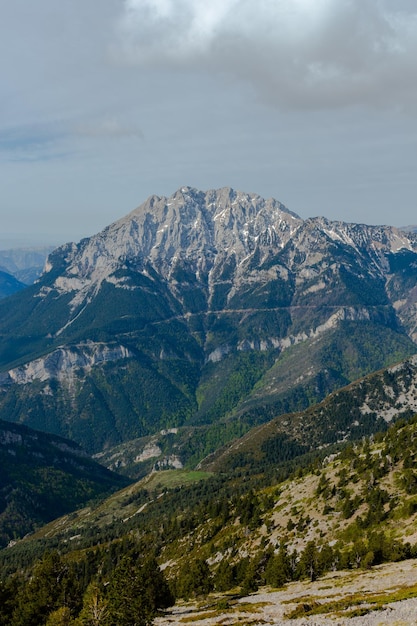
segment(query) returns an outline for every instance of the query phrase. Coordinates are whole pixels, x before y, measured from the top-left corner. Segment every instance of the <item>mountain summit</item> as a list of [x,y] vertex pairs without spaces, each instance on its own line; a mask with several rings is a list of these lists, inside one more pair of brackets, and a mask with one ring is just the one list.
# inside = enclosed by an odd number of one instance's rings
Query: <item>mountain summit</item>
[[[54,282],[53,286],[59,294],[74,293],[69,306],[75,316],[99,289],[103,281],[110,282],[119,288],[131,288],[125,276],[118,280],[116,273],[129,267],[146,274],[151,269],[169,283],[170,290],[183,305],[185,310],[215,310],[231,303],[243,286],[253,283],[253,279],[266,285],[272,281],[291,280],[289,272],[299,275],[295,292],[301,293],[306,284],[320,274],[322,280],[316,283],[315,290],[324,292],[332,281],[335,267],[330,268],[325,254],[342,247],[350,248],[360,262],[376,276],[383,277],[389,272],[388,255],[403,251],[417,251],[416,238],[392,227],[358,225],[315,218],[304,221],[275,200],[265,200],[259,196],[235,191],[229,188],[204,192],[184,186],[169,198],[153,196],[138,208],[100,233],[75,245],[62,248],[59,260],[61,265],[63,253],[65,260],[65,271]],[[197,303],[189,303],[184,296],[184,284],[198,286],[201,297]],[[52,271],[56,265],[51,260],[46,269]],[[278,296],[277,305],[281,304],[282,296]],[[289,305],[292,298],[284,298]],[[344,267],[349,273],[349,264]]]
[[[125,279],[118,281],[114,275],[119,269],[133,265],[136,271],[146,272],[146,268],[156,271],[164,280],[169,281],[173,292],[182,300],[181,287],[176,288],[182,277],[198,283],[206,297],[202,309],[211,308],[209,302],[224,271],[224,266],[232,264],[237,274],[245,274],[248,261],[256,250],[262,250],[261,262],[267,259],[271,250],[282,249],[302,223],[301,219],[275,200],[265,200],[256,195],[237,192],[229,188],[204,193],[184,186],[169,198],[152,196],[141,206],[97,235],[82,241],[80,245],[64,249],[66,265],[65,278],[61,276],[53,284],[60,293],[76,293],[71,301],[72,310],[77,313],[90,294],[97,292],[103,280],[109,281],[121,288],[130,288]],[[47,271],[54,269],[54,261],[47,265]]]
[[196,456],[206,453],[211,447],[200,433],[223,419],[228,437],[242,433],[248,427],[286,411],[301,408],[324,397],[330,391],[376,369],[404,358],[417,350],[417,236],[388,226],[372,226],[330,221],[322,217],[303,220],[276,201],[226,188],[204,192],[184,186],[169,198],[153,196],[135,210],[90,238],[60,247],[50,255],[44,273],[36,284],[0,304],[0,409],[2,417],[70,437],[95,452],[123,441],[185,426],[199,429],[201,446]]

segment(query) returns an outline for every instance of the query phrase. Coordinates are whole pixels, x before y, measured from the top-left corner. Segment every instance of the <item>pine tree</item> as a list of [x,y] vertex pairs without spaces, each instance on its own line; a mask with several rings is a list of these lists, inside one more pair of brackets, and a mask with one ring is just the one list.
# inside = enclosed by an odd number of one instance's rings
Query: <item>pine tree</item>
[[220,563],[216,571],[215,578],[215,586],[216,590],[221,591],[226,591],[234,587],[236,583],[234,569],[227,560],[224,558]]
[[155,560],[149,559],[142,563],[135,554],[125,556],[115,570],[109,585],[108,598],[108,615],[107,620],[110,625],[125,626],[150,626],[159,608],[166,608],[174,602],[166,581]]
[[314,581],[317,577],[319,573],[319,555],[315,541],[309,541],[306,546],[301,556],[300,562],[300,566],[301,574],[310,578],[310,581]]
[[52,612],[62,607],[66,607],[78,612],[81,593],[77,583],[74,570],[67,564],[57,552],[52,552],[45,555],[34,569],[32,577],[28,584],[22,587],[16,600],[15,609],[12,621],[12,626],[42,626]]
[[71,617],[71,610],[67,607],[60,607],[60,608],[52,612],[49,616],[46,622],[46,626],[70,626],[74,623]]
[[84,595],[83,602],[83,607],[77,621],[80,626],[100,626],[105,624],[108,616],[108,603],[101,588],[96,582],[91,582]]
[[192,596],[207,595],[213,588],[213,584],[209,567],[207,563],[204,559],[200,558],[195,560],[188,564],[185,569],[183,569],[178,578],[177,588],[177,592],[179,596],[186,599]]
[[291,580],[292,576],[290,558],[285,544],[281,543],[277,554],[273,556],[268,562],[265,573],[266,583],[274,587],[279,587]]

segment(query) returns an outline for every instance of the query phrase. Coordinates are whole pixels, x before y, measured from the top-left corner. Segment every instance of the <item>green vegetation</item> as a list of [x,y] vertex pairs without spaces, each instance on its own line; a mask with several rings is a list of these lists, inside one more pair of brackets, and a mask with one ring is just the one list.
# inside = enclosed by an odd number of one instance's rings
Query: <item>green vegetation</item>
[[[0,552],[0,567],[3,574],[0,595],[3,599],[0,623],[16,625],[36,623],[31,616],[42,610],[46,624],[62,618],[75,625],[89,623],[93,610],[101,614],[105,625],[107,620],[129,624],[133,614],[141,614],[149,625],[157,611],[178,598],[201,598],[214,591],[247,594],[264,585],[280,587],[293,580],[313,580],[334,569],[367,569],[383,563],[417,556],[417,546],[407,542],[407,530],[415,524],[416,507],[406,507],[407,502],[415,503],[414,483],[410,482],[410,474],[417,470],[417,416],[410,421],[400,420],[384,434],[352,444],[345,445],[329,460],[330,449],[297,458],[293,471],[287,462],[260,473],[255,465],[231,471],[223,476],[210,476],[202,472],[173,471],[157,473],[113,496],[105,503],[98,504],[49,526],[47,530]],[[291,617],[349,610],[350,603],[325,605],[316,601],[303,600]],[[53,577],[60,579],[60,585],[48,586]],[[150,579],[160,582],[152,592]],[[163,577],[156,564],[164,565]]]
[[59,516],[69,512],[99,497],[103,498],[113,491],[127,484],[128,480],[107,470],[84,455],[76,445],[69,441],[32,430],[22,426],[0,421],[0,547],[4,547],[10,541],[17,540],[34,529]]
[[146,479],[146,488],[150,490],[166,488],[171,489],[177,487],[184,486],[188,484],[198,482],[202,480],[210,478],[213,475],[209,472],[199,471],[175,470],[177,471],[167,470],[169,471],[159,471],[152,474]]
[[144,557],[131,547],[123,556],[113,555],[117,560],[115,565],[97,571],[97,565],[90,559],[79,559],[75,562],[64,559],[56,552],[47,553],[36,565],[29,580],[21,576],[16,576],[0,586],[0,596],[4,600],[0,607],[0,624],[11,626],[50,626],[60,624],[79,626],[88,625],[119,626],[150,626],[159,609],[169,607],[174,600],[167,583],[156,562],[152,557]]
[[[180,456],[189,467],[234,438],[282,414],[307,409],[337,389],[369,373],[415,353],[416,347],[400,326],[380,279],[373,277],[364,278],[360,263],[348,246],[333,243],[317,267],[327,288],[316,290],[315,277],[297,287],[296,275],[285,270],[285,259],[291,248],[257,266],[256,253],[247,261],[254,271],[266,272],[276,267],[278,271],[237,287],[232,281],[236,267],[232,260],[219,268],[218,287],[210,302],[206,281],[195,276],[195,268],[185,261],[175,265],[170,284],[142,259],[126,259],[114,275],[127,289],[117,288],[111,281],[104,281],[87,306],[71,309],[74,293],[58,293],[53,282],[65,270],[67,249],[63,248],[53,254],[53,270],[43,276],[42,282],[0,302],[0,366],[4,371],[48,354],[60,346],[76,351],[87,342],[101,342],[110,348],[126,349],[130,357],[72,371],[73,379],[2,386],[0,413],[9,420],[72,438],[90,452],[97,452],[136,438],[154,435],[164,428],[205,425],[196,443],[188,441]],[[415,278],[400,260],[392,284],[400,294],[404,280]],[[372,415],[358,424],[358,436],[369,434],[380,426]],[[352,317],[325,328],[333,314],[350,306]],[[321,443],[329,443],[337,439],[338,423]],[[337,273],[330,269],[332,254],[341,264]]]

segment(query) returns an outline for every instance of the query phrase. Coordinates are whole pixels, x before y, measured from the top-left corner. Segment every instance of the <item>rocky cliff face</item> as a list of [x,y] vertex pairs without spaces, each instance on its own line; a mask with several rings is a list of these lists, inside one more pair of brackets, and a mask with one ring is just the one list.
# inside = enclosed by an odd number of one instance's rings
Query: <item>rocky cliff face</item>
[[[415,235],[387,226],[373,226],[333,222],[321,217],[303,220],[275,200],[265,200],[257,195],[238,192],[228,188],[203,193],[185,186],[169,198],[153,196],[132,213],[80,244],[62,248],[61,253],[65,261],[65,268],[51,285],[43,288],[41,295],[47,295],[51,290],[71,295],[70,306],[72,315],[76,315],[98,292],[104,280],[123,290],[138,290],[123,270],[132,269],[152,279],[151,271],[167,283],[169,290],[182,305],[182,313],[210,310],[265,308],[319,303],[340,307],[359,304],[384,305],[390,303],[385,288],[392,276],[391,257],[410,253],[410,267],[416,269],[417,241]],[[412,302],[394,301],[401,322],[414,337],[416,331],[415,298],[413,293]],[[370,279],[375,283],[367,299],[357,293],[360,288],[365,292]],[[337,283],[358,282],[348,286],[351,292],[347,299]],[[192,303],[188,297],[191,290],[199,295]],[[47,266],[47,272],[55,269],[52,258]],[[380,293],[375,293],[375,285],[380,288]]]
[[35,381],[43,382],[54,379],[69,385],[77,378],[99,365],[123,359],[132,358],[133,354],[126,347],[115,345],[99,344],[90,341],[68,348],[61,347],[51,352],[44,357],[31,361],[24,365],[0,374],[0,387],[15,384],[25,385]]
[[[93,237],[57,249],[50,255],[41,280],[0,307],[0,408],[9,419],[29,421],[32,425],[75,437],[96,451],[105,445],[188,423],[210,423],[261,401],[263,409],[250,419],[269,419],[271,411],[285,411],[317,401],[334,388],[414,353],[417,336],[417,236],[388,226],[371,226],[329,221],[322,217],[303,220],[278,202],[227,188],[202,192],[185,186],[169,198],[152,196],[143,205]],[[40,391],[34,400],[33,389]]]

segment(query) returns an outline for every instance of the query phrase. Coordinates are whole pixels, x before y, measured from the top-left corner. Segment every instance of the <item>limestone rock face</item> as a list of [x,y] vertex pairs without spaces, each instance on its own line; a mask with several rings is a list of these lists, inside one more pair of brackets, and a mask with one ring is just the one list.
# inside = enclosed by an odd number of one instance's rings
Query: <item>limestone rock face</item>
[[[330,221],[322,217],[303,220],[278,201],[226,188],[204,192],[184,186],[169,198],[153,196],[132,212],[93,237],[60,249],[65,261],[64,271],[55,279],[52,288],[61,293],[71,293],[71,311],[79,311],[80,306],[91,300],[105,280],[124,290],[135,289],[122,270],[129,268],[151,277],[150,269],[165,281],[175,298],[188,308],[184,294],[192,286],[199,289],[202,297],[198,306],[204,310],[235,309],[240,300],[240,308],[251,308],[244,295],[257,292],[268,285],[277,291],[277,283],[287,283],[286,295],[274,299],[277,306],[302,303],[305,299],[318,301],[323,298],[341,306],[353,303],[330,295],[335,289],[335,282],[354,276],[359,281],[370,278],[388,287],[391,275],[390,259],[395,255],[410,253],[415,268],[417,256],[417,239],[415,235],[389,226],[373,226]],[[395,303],[401,321],[415,338],[417,321],[415,306],[416,294],[404,294],[405,298]],[[52,271],[54,266],[51,258],[45,270]],[[44,289],[45,294],[51,290],[50,286]]]

